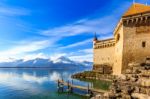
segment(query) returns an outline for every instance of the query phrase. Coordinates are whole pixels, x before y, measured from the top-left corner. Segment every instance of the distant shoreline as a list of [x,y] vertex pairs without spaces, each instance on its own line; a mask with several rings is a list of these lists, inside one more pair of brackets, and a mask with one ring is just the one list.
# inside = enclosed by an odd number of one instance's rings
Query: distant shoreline
[[1,68],[52,68],[50,67],[0,67]]
[[[71,68],[67,67],[63,68],[65,67],[61,68],[49,67],[0,67],[0,69],[3,68],[13,68],[18,69],[16,68],[21,69],[33,69],[31,68],[38,69],[73,69],[70,67]],[[76,66],[75,68],[77,68]]]

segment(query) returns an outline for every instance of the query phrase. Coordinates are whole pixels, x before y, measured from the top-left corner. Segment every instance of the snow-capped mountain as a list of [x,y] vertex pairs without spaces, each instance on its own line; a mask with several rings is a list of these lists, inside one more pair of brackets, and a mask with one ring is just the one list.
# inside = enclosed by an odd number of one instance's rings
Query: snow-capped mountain
[[54,60],[52,60],[54,64],[55,63],[60,63],[71,64],[75,62],[71,60],[70,59],[63,56],[60,57]]
[[84,61],[80,63],[83,64],[85,66],[92,66],[94,64],[92,62]]
[[86,61],[80,62],[74,61],[66,57],[62,56],[57,58],[52,60],[53,59],[47,59],[39,58],[28,60],[21,59],[12,61],[10,62],[0,62],[0,67],[45,67],[60,68],[69,68],[78,67],[76,68],[81,67],[79,68],[86,67],[90,67],[92,66],[92,62],[88,62]]

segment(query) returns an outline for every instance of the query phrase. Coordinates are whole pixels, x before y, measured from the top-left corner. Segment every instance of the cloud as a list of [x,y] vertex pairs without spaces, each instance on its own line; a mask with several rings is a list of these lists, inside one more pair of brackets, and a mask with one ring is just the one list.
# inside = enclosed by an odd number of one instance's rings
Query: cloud
[[69,57],[71,59],[75,61],[82,61],[80,62],[84,61],[87,61],[92,62],[93,60],[93,54],[89,53],[91,54],[87,54],[77,55],[73,55]]
[[[42,30],[37,29],[37,30],[40,35],[44,35],[44,38],[46,35],[46,39],[48,36],[48,40],[34,41],[25,41],[25,43],[22,43],[4,51],[1,51],[0,54],[0,61],[1,59],[1,58],[7,61],[11,61],[13,59],[11,58],[4,58],[6,55],[6,57],[15,56],[21,54],[23,54],[25,59],[26,60],[38,57],[47,57],[47,55],[45,55],[45,52],[41,53],[36,53],[37,50],[44,49],[51,46],[56,46],[57,49],[60,49],[55,51],[56,54],[52,53],[53,54],[52,58],[55,58],[61,56],[68,56],[72,58],[72,59],[81,60],[85,59],[88,60],[92,60],[92,49],[84,49],[81,47],[80,48],[80,49],[73,53],[67,52],[69,53],[60,53],[56,51],[58,51],[62,52],[66,49],[77,47],[82,46],[85,46],[92,42],[92,39],[88,39],[83,41],[79,41],[75,43],[67,45],[68,46],[59,46],[58,42],[56,41],[60,41],[62,39],[83,34],[93,35],[94,32],[97,32],[98,35],[100,35],[100,39],[102,39],[112,37],[112,34],[114,27],[116,24],[118,20],[118,15],[119,17],[121,12],[122,13],[124,8],[128,8],[126,7],[130,5],[127,3],[123,4],[125,5],[120,5],[122,6],[115,9],[113,10],[115,11],[108,14],[106,15],[108,16],[99,16],[102,14],[97,14],[97,17],[88,17],[78,20],[75,21],[71,23],[62,25],[57,27],[49,28]],[[1,6],[0,9],[0,15],[7,16],[20,16],[29,15],[30,13],[30,11],[26,9],[21,7],[21,8],[5,6]],[[33,28],[29,29],[25,26],[17,22],[17,26],[26,31],[28,30],[32,32],[33,32]],[[30,52],[35,52],[35,53],[34,54],[30,54]]]
[[[112,14],[107,16],[101,17],[101,16],[93,18],[84,18],[76,21],[72,23],[56,27],[47,29],[45,30],[41,30],[38,32],[42,35],[49,37],[50,39],[55,38],[55,40],[59,41],[60,40],[68,37],[77,36],[83,34],[87,35],[87,34],[92,36],[94,32],[98,32],[96,33],[101,36],[99,37],[103,39],[105,38],[112,37],[113,33],[112,34],[115,24],[117,23],[118,19],[117,17],[116,19],[116,14]],[[90,40],[87,39],[86,41],[77,42],[74,44],[72,44],[65,46],[60,47],[61,50],[69,48],[71,48],[87,44],[87,43],[92,42],[92,39]]]
[[66,46],[60,47],[60,49],[66,49],[75,47],[84,45],[89,43],[92,42],[92,39],[89,39],[82,41],[68,45]]
[[69,58],[75,61],[86,61],[93,62],[93,49],[91,48],[86,49],[78,50],[76,53],[70,54]]
[[65,53],[53,53],[50,57],[51,60],[55,60],[60,57],[63,56],[68,56],[70,54],[68,53],[69,54]]
[[1,6],[0,9],[0,15],[11,16],[20,16],[29,15],[30,13],[30,11],[24,8],[19,8],[9,7],[5,7]]
[[37,54],[33,53],[35,54],[28,54],[24,56],[23,57],[24,61],[26,61],[38,58],[47,59],[49,58],[49,56],[43,53],[35,53]]
[[74,61],[82,61],[80,62],[84,61],[88,61],[92,62],[93,60],[93,49],[91,48],[87,49],[78,50],[75,52],[61,53],[56,53],[50,56],[51,61],[52,60],[55,60],[60,57],[63,56],[67,57]]
[[63,26],[52,28],[46,30],[40,31],[42,35],[44,35],[52,37],[57,36],[61,37],[65,37],[77,35],[85,33],[92,33],[97,32],[102,34],[106,34],[112,32],[114,23],[115,20],[116,22],[116,20],[115,16],[108,16],[106,17],[101,18],[89,19],[82,19],[75,22],[71,24],[68,24]]
[[88,53],[93,53],[93,49],[91,48],[87,49],[80,50],[77,52]]
[[49,47],[50,42],[47,40],[44,40],[40,41],[27,41],[27,42],[20,45],[17,45],[10,49],[3,51],[0,52],[0,56],[15,56],[19,54],[24,54],[30,52],[32,52],[42,49]]

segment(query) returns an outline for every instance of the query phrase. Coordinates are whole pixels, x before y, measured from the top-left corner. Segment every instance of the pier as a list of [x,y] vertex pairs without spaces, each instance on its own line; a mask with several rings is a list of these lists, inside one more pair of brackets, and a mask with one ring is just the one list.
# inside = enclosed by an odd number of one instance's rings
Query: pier
[[94,93],[98,93],[102,94],[108,91],[105,90],[92,88],[91,89],[88,83],[87,87],[83,86],[75,85],[73,83],[73,79],[70,83],[69,81],[65,82],[64,80],[59,80],[57,81],[58,85],[58,92],[65,92],[64,87],[65,86],[67,86],[67,90],[65,91],[72,93],[73,93],[73,90],[74,88],[82,90],[87,91],[87,95],[85,96],[93,96]]

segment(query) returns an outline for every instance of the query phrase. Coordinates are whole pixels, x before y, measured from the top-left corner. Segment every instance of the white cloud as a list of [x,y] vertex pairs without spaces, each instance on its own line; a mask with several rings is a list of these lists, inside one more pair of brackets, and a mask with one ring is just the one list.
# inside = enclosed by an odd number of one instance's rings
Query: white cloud
[[93,39],[88,39],[83,41],[82,41],[72,44],[66,46],[60,47],[60,49],[64,49],[71,48],[79,46],[85,45],[93,41],[91,40]]
[[46,30],[40,31],[42,35],[44,35],[52,37],[57,36],[61,37],[65,37],[77,35],[85,33],[92,33],[97,32],[102,34],[106,34],[112,32],[113,30],[114,23],[117,19],[116,20],[115,16],[108,16],[106,17],[101,18],[89,19],[83,19],[75,22],[71,24],[68,24],[63,26],[52,28]]
[[[85,46],[91,42],[92,42],[92,39],[88,39],[84,41],[79,42],[58,48],[59,43],[58,45],[57,41],[61,40],[62,38],[74,36],[81,34],[84,34],[97,32],[97,34],[101,34],[100,37],[102,39],[112,37],[111,31],[112,32],[116,23],[117,23],[119,14],[121,13],[124,8],[127,8],[128,4],[124,4],[123,7],[121,4],[121,9],[119,6],[118,9],[114,9],[114,12],[109,15],[102,17],[101,16],[94,18],[84,18],[80,20],[75,21],[75,22],[57,27],[51,28],[47,28],[49,29],[38,31],[43,35],[48,36],[49,40],[39,41],[28,41],[22,44],[22,43],[11,48],[7,50],[3,51],[0,52],[0,61],[11,61],[14,59],[8,57],[16,56],[20,54],[22,54],[24,55],[24,59],[27,60],[35,58],[40,58],[40,57],[45,58],[48,56],[43,54],[45,53],[34,54],[29,54],[29,52],[34,52],[38,50],[46,48],[52,45],[56,45],[60,52],[61,52],[65,49],[72,48],[80,46]],[[92,49],[85,49],[72,53],[61,53],[55,52],[56,54],[52,55],[51,58],[54,59],[61,56],[67,56],[73,58],[71,59],[81,60],[85,59],[87,60],[91,60],[92,53]],[[28,9],[20,8],[16,8],[4,6],[1,6],[0,9],[0,15],[15,16],[26,15],[30,14],[30,11],[26,10]],[[18,25],[22,29],[29,30],[25,28],[27,27],[22,26]],[[77,53],[81,53],[82,51],[84,54],[80,55]],[[106,34],[110,34],[109,36]]]
[[91,48],[89,49],[78,50],[80,51],[78,52],[89,53],[93,53],[93,49]]
[[7,7],[1,6],[0,9],[0,15],[13,16],[20,16],[29,15],[30,13],[30,11],[24,8],[19,8]]
[[60,57],[63,56],[68,56],[68,54],[66,53],[53,53],[50,57],[51,60],[55,60]]
[[88,61],[92,62],[93,60],[93,49],[91,48],[87,49],[85,49],[79,50],[75,52],[61,53],[56,53],[50,56],[51,61],[52,60],[55,60],[60,57],[63,56],[64,56],[74,61],[82,61],[80,62],[84,61]]
[[80,55],[75,55],[68,57],[71,59],[75,61],[82,61],[80,62],[84,61],[87,61],[92,62],[93,60],[93,54],[84,54]]
[[1,55],[0,59],[0,63],[3,62],[13,62],[17,59],[16,58],[12,58],[5,56],[2,57]]
[[0,56],[3,57],[7,57],[12,56],[10,57],[15,56],[16,56],[20,54],[25,54],[29,52],[32,52],[42,49],[49,47],[50,42],[48,40],[45,40],[41,41],[30,41],[32,42],[28,41],[26,43],[15,46],[14,47],[4,51],[0,51]]
[[23,57],[24,61],[26,61],[38,58],[47,59],[49,58],[49,56],[43,53],[37,53],[35,54],[28,54],[24,56]]
[[77,53],[70,54],[69,58],[75,61],[86,61],[93,62],[93,49],[91,48],[87,49],[83,49],[76,52]]

